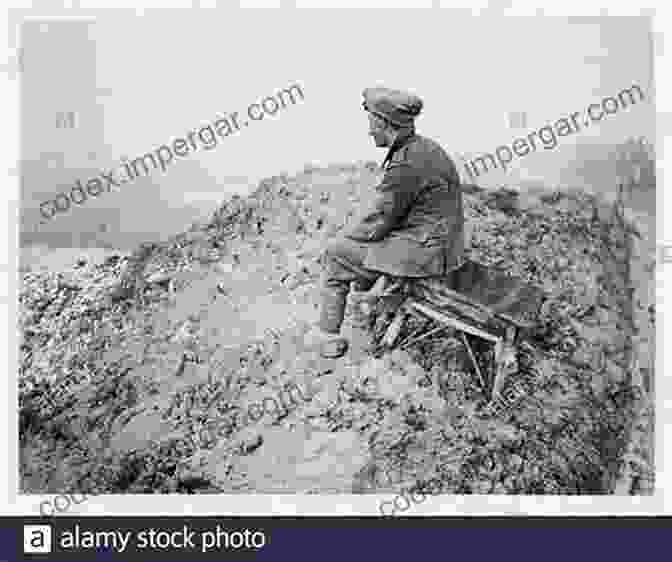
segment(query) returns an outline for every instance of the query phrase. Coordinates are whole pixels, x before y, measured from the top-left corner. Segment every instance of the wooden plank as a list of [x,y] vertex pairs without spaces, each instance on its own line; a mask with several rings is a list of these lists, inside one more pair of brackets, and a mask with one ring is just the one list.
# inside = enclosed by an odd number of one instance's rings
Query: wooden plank
[[475,356],[467,339],[467,338],[463,331],[461,334],[463,342],[466,348],[470,358],[473,364],[482,386],[483,390],[487,392],[486,382],[483,376]]
[[488,341],[495,343],[499,342],[501,338],[485,331],[470,325],[442,312],[436,310],[431,307],[411,299],[409,306],[421,312],[436,321],[442,323],[447,324],[457,329]]
[[[428,296],[433,293],[463,304],[472,308],[482,310],[484,314],[491,315],[507,322],[527,329],[536,323],[544,292],[538,287],[501,269],[468,260],[465,264],[445,278],[429,278],[416,281],[419,287],[424,287]],[[431,302],[434,298],[428,298]]]
[[452,298],[448,296],[439,294],[431,290],[420,287],[414,291],[415,295],[430,303],[434,306],[440,309],[447,308],[451,308],[461,315],[471,319],[482,324],[486,324],[492,320],[494,314],[480,306],[460,300]]
[[481,303],[458,292],[451,289],[437,281],[431,281],[421,280],[416,284],[420,287],[433,294],[470,307],[476,308],[489,317],[493,315],[492,309]]
[[436,334],[450,327],[443,324],[423,334],[415,334],[408,339],[401,342],[399,348],[403,349],[428,337]]

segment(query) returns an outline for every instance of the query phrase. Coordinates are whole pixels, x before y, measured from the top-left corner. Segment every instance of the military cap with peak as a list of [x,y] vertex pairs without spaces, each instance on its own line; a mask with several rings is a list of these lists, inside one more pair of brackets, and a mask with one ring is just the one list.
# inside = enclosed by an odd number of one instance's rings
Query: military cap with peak
[[419,115],[423,107],[423,101],[416,95],[406,92],[380,87],[366,88],[363,92],[364,101],[363,106],[367,111],[387,119],[394,124],[400,126],[406,126],[412,124],[414,119]]

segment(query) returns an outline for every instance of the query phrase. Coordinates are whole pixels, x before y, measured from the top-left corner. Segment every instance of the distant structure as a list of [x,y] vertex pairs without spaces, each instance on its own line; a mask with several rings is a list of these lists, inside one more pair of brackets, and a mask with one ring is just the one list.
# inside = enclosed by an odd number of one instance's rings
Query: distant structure
[[22,73],[21,78],[21,244],[46,244],[52,247],[73,247],[81,243],[77,234],[95,231],[100,220],[89,208],[87,213],[78,213],[76,228],[71,220],[43,222],[39,210],[40,202],[54,198],[57,193],[70,191],[78,178],[96,177],[100,172],[90,154],[107,154],[104,135],[104,109],[98,101],[96,44],[93,30],[94,22],[82,20],[31,20],[24,21],[21,30]]
[[92,22],[80,20],[54,20],[50,21],[28,20],[22,26],[22,45],[26,60],[22,81],[22,117],[22,157],[30,163],[58,160],[58,169],[51,168],[49,172],[52,183],[49,191],[55,191],[57,183],[73,181],[80,175],[69,171],[90,167],[89,153],[100,150],[104,143],[104,116],[102,108],[97,102],[96,47],[91,31]]
[[76,129],[76,113],[73,111],[68,111],[66,112],[57,112],[56,117],[56,128],[61,129]]
[[510,111],[505,116],[506,120],[506,124],[509,129],[526,129],[528,120],[527,119],[527,112],[521,111]]

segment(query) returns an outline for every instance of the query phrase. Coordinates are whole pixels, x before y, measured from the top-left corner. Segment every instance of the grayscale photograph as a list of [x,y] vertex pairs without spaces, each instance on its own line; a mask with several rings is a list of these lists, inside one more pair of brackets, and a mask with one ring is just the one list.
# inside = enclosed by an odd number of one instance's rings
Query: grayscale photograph
[[296,10],[247,10],[109,10],[90,18],[26,18],[15,38],[20,54],[20,188],[18,278],[18,466],[20,494],[59,494],[35,506],[35,513],[51,516],[78,509],[94,494],[353,495],[367,500],[370,515],[399,516],[435,509],[449,496],[651,496],[655,489],[654,436],[655,357],[656,169],[653,32],[651,17],[484,17],[452,10]]

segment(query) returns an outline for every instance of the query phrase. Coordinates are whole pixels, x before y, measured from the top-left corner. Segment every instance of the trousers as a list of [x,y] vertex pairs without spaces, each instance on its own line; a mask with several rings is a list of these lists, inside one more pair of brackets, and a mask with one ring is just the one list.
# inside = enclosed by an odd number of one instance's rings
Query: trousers
[[359,291],[368,291],[383,272],[362,267],[368,251],[367,244],[354,241],[347,238],[342,238],[330,244],[323,253],[321,259],[323,271],[320,285],[321,289],[321,305],[319,326],[322,331],[332,334],[339,334],[344,319],[347,299],[351,284]]

